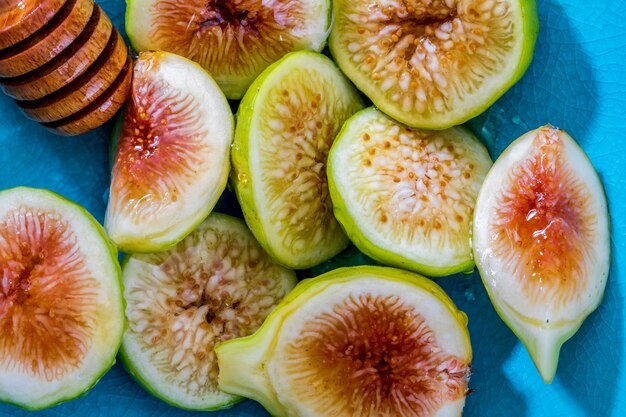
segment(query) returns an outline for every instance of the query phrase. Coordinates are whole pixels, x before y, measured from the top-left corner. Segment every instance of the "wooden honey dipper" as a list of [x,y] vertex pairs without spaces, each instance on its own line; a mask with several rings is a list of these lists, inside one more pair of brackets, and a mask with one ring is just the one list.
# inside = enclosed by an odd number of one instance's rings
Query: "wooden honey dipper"
[[37,121],[47,128],[61,135],[75,135],[87,132],[103,124],[117,112],[127,99],[132,75],[132,60],[122,37],[101,8],[91,0],[0,0],[0,85],[4,92],[15,99],[17,104],[30,119]]

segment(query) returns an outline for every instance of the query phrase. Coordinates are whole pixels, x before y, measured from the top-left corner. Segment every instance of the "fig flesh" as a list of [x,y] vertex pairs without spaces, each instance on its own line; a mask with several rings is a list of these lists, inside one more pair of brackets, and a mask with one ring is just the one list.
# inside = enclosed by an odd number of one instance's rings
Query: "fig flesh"
[[538,30],[537,6],[535,0],[401,0],[397,1],[335,0],[333,4],[334,20],[329,43],[333,56],[341,69],[380,109],[397,120],[410,126],[431,129],[442,129],[461,124],[485,110],[523,75],[531,61]]
[[344,121],[364,106],[357,92],[330,59],[315,52],[302,51],[289,54],[265,70],[248,91],[239,108],[232,156],[233,168],[231,178],[247,223],[263,247],[280,263],[291,268],[309,268],[334,256],[348,244],[348,240],[334,216],[327,184],[326,163],[329,149]]
[[187,409],[204,410],[224,408],[239,400],[238,397],[219,391],[216,386],[218,369],[213,348],[218,342],[251,334],[259,327],[267,315],[296,284],[295,273],[273,263],[260,247],[242,221],[226,215],[212,213],[207,220],[176,246],[168,251],[128,257],[123,269],[128,327],[124,337],[121,352],[122,360],[133,376],[152,394],[173,405]]
[[555,375],[561,345],[575,333],[585,319],[600,303],[607,281],[610,257],[610,238],[607,205],[602,185],[591,163],[583,151],[567,133],[548,125],[527,133],[512,143],[497,160],[482,186],[477,202],[473,228],[474,254],[482,279],[497,312],[524,344],[545,382],[550,383]]
[[227,102],[217,85],[205,71],[193,62],[173,54],[164,52],[142,52],[136,62],[131,91],[131,99],[125,111],[114,158],[109,201],[104,226],[121,250],[133,252],[147,252],[160,250],[172,246],[181,240],[203,220],[215,205],[226,184],[230,167],[229,155],[233,134],[233,117]]
[[467,318],[435,283],[425,278],[405,271],[381,267],[353,267],[338,269],[312,279],[302,281],[269,316],[259,331],[251,336],[221,343],[216,349],[220,371],[218,380],[220,389],[257,400],[274,416],[331,416],[335,417],[354,416],[460,416],[465,402],[472,354],[467,327]]
[[456,127],[441,131],[414,129],[401,125],[376,109],[370,108],[356,114],[345,123],[330,151],[328,163],[329,188],[336,216],[351,240],[363,253],[382,263],[433,276],[472,271],[474,264],[470,242],[471,226],[476,198],[483,180],[492,164],[487,150],[467,128]]
[[0,400],[29,409],[42,409],[77,397],[89,389],[114,363],[124,327],[123,299],[116,249],[108,240],[102,227],[84,209],[50,192],[22,187],[0,192],[0,268],[2,275],[0,286]]
[[321,51],[325,43],[329,26],[330,4],[329,0],[208,0],[193,0],[182,2],[171,0],[129,0],[126,15],[126,29],[133,47],[138,50],[162,50],[179,54],[197,62],[210,73],[229,99],[240,99],[254,79],[268,66],[289,52],[299,50]]

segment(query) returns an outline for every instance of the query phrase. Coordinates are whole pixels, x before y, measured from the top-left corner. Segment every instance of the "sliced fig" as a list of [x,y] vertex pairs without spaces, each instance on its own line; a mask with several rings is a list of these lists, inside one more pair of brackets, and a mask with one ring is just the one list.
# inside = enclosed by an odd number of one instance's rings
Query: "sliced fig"
[[363,106],[358,93],[331,60],[320,54],[306,51],[289,54],[265,70],[248,91],[239,107],[232,157],[233,169],[231,177],[247,223],[265,250],[280,263],[292,268],[308,268],[328,259],[335,255],[348,244],[348,240],[333,215],[326,174],[326,162],[329,149],[344,121]]
[[134,377],[152,394],[175,406],[197,410],[211,410],[227,407],[240,398],[217,390],[218,367],[213,348],[218,342],[251,334],[258,328],[269,313],[296,284],[295,273],[274,263],[263,251],[242,221],[227,215],[212,213],[207,220],[176,246],[168,251],[128,257],[123,269],[128,327],[124,336],[121,354],[124,363]]
[[251,336],[221,343],[215,349],[220,369],[219,386],[222,390],[257,400],[274,416],[329,417],[395,416],[448,417],[461,415],[467,391],[472,353],[465,314],[459,311],[440,287],[430,280],[405,271],[381,267],[353,267],[339,269],[300,283],[268,317],[259,331]]
[[329,26],[330,4],[329,0],[275,0],[271,1],[253,0],[193,0],[182,2],[171,0],[129,0],[126,15],[126,30],[134,48],[141,51],[158,49],[179,54],[197,62],[211,74],[229,99],[240,99],[254,79],[268,66],[289,52],[304,49],[320,51],[325,43]]
[[77,397],[89,389],[114,363],[116,353],[121,342],[124,323],[122,292],[116,249],[108,240],[102,227],[84,209],[48,191],[25,188],[16,188],[0,192],[0,306],[0,401],[9,402],[28,409],[40,409]]
[[546,383],[550,383],[555,375],[561,345],[575,333],[585,319],[601,302],[608,275],[610,256],[610,237],[607,205],[602,185],[591,163],[583,151],[567,133],[549,125],[527,133],[512,143],[497,160],[484,182],[477,201],[473,235],[475,258],[484,284],[499,315],[522,341]]
[[330,47],[337,64],[355,84],[383,111],[401,122],[414,127],[433,129],[443,129],[463,123],[486,109],[523,75],[531,61],[539,26],[535,0],[439,0],[429,1],[407,0],[396,1],[334,0],[334,23],[330,38]]
[[226,99],[210,76],[198,65],[182,57],[167,52],[143,52],[136,61],[130,99],[119,134],[113,167],[109,201],[104,226],[121,250],[133,252],[147,252],[160,250],[172,246],[181,240],[203,220],[212,209],[226,185],[230,166],[229,155],[233,134],[233,117]]
[[359,112],[347,121],[331,148],[328,164],[329,187],[336,216],[355,245],[364,253],[382,263],[412,270],[432,276],[438,276],[471,271],[474,265],[470,243],[470,231],[476,198],[483,180],[492,164],[487,150],[467,128],[456,127],[441,131],[413,129],[400,124],[373,108]]

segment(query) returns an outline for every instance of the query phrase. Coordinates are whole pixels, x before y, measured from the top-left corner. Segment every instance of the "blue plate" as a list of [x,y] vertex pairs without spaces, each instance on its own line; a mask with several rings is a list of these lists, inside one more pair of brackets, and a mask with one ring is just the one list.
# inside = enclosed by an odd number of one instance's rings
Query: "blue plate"
[[[496,314],[477,275],[471,278],[451,277],[437,280],[467,315],[475,355],[471,385],[475,391],[467,400],[465,415],[473,417],[626,416],[625,310],[626,274],[619,270],[626,265],[626,81],[626,1],[588,1],[546,0],[539,2],[541,29],[533,63],[524,78],[488,111],[469,123],[485,140],[494,159],[514,139],[529,130],[549,122],[568,131],[584,148],[598,171],[607,192],[612,220],[612,265],[603,305],[589,317],[576,335],[563,346],[556,378],[550,386],[544,384],[524,348]],[[110,124],[90,134],[74,138],[56,137],[25,118],[7,97],[0,98],[0,189],[23,185],[48,188],[76,201],[102,221],[109,178],[107,155]],[[77,400],[40,412],[36,416],[162,416],[175,417],[202,415],[172,408],[143,391],[117,364],[88,394]],[[230,410],[212,414],[221,417],[268,416],[261,406],[246,400]],[[101,4],[119,28],[123,27],[124,1],[102,1]],[[26,411],[7,405],[0,405],[0,417],[32,415]]]

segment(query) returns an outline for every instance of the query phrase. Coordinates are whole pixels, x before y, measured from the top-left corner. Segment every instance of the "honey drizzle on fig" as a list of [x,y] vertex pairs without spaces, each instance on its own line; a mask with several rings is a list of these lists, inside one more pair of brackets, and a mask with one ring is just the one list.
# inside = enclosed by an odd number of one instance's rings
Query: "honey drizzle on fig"
[[494,233],[494,251],[512,266],[527,295],[535,299],[546,300],[561,305],[582,294],[586,286],[586,259],[591,256],[594,237],[595,218],[592,213],[590,194],[583,183],[579,181],[564,159],[564,146],[558,129],[548,127],[540,130],[534,141],[534,147],[529,156],[519,164],[507,179],[508,184],[498,197],[498,208],[491,226]]

